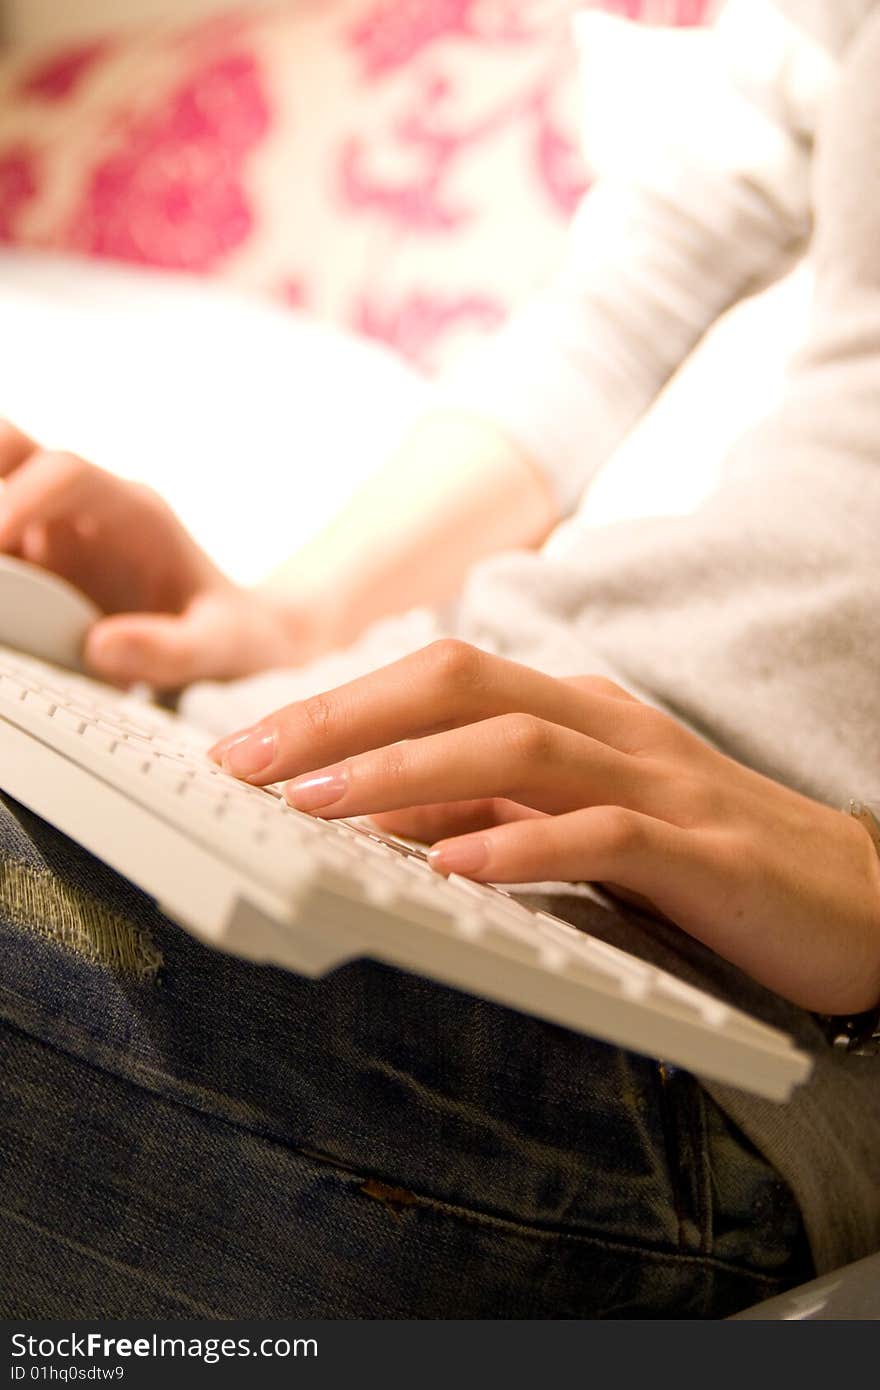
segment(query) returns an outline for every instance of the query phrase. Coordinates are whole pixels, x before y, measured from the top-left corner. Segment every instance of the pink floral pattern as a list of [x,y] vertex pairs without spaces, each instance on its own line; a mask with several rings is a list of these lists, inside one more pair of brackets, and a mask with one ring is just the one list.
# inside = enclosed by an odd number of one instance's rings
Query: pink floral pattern
[[533,169],[540,184],[554,206],[566,221],[572,216],[588,186],[588,180],[584,167],[579,144],[557,120],[554,113],[555,84],[551,73],[551,77],[536,89],[530,101],[530,113],[532,117]]
[[350,326],[356,331],[382,342],[426,372],[433,368],[437,341],[443,335],[477,326],[483,333],[497,328],[506,316],[505,306],[484,295],[476,294],[452,296],[414,292],[397,304],[372,299],[367,294],[355,305]]
[[275,296],[288,307],[299,310],[307,309],[309,305],[309,292],[306,277],[287,276],[278,282],[275,288]]
[[436,0],[429,6],[421,0],[382,0],[382,4],[371,4],[349,31],[349,40],[361,56],[366,78],[374,80],[415,60],[441,39],[460,39],[496,43],[520,43],[536,37],[540,28],[523,17],[523,4],[513,0]]
[[243,183],[243,166],[248,154],[269,128],[269,111],[254,56],[238,51],[195,71],[161,111],[145,118],[122,122],[118,149],[94,169],[80,207],[75,212],[66,237],[67,245],[95,255],[169,268],[203,272],[215,269],[229,252],[244,243],[253,230],[255,217]]
[[[492,331],[545,273],[561,246],[567,224],[587,185],[578,132],[580,105],[576,61],[568,39],[568,14],[579,0],[317,0],[309,4],[277,0],[274,7],[236,10],[196,23],[56,50],[40,57],[0,60],[0,235],[0,239],[178,270],[218,274],[379,339],[428,371],[441,366],[463,347]],[[601,0],[602,9],[666,25],[703,23],[711,0]]]
[[[399,69],[413,64],[420,80],[408,84],[408,103],[387,127],[383,142],[354,132],[341,145],[338,162],[338,196],[344,216],[372,216],[407,238],[449,239],[478,224],[487,215],[485,186],[476,183],[462,196],[463,173],[480,161],[489,169],[495,142],[515,136],[520,142],[531,181],[561,225],[572,213],[588,184],[577,140],[554,111],[555,95],[568,76],[556,43],[547,43],[546,7],[534,4],[493,4],[483,0],[450,0],[427,7],[409,0],[389,0],[370,7],[346,37],[362,65],[363,82],[377,89],[396,79]],[[381,339],[425,369],[430,369],[445,343],[464,330],[485,333],[497,328],[509,307],[479,286],[461,287],[454,293],[416,289],[390,301],[368,291],[354,304],[350,320],[356,330]],[[505,47],[536,43],[543,36],[546,56],[525,81],[487,101],[477,115],[463,116],[469,106],[459,50],[461,45],[494,54]],[[389,147],[397,150],[403,175],[382,173]]]
[[697,26],[707,21],[713,0],[601,0],[601,4],[593,6],[617,14],[625,18],[660,25],[683,26]]
[[19,87],[19,94],[26,98],[35,98],[50,102],[62,102],[74,95],[81,83],[113,49],[114,45],[108,40],[100,40],[64,50],[60,55],[53,55],[46,61],[42,61],[25,73]]
[[17,216],[24,207],[36,197],[39,189],[36,154],[28,147],[23,146],[0,152],[0,241],[13,241],[17,225]]

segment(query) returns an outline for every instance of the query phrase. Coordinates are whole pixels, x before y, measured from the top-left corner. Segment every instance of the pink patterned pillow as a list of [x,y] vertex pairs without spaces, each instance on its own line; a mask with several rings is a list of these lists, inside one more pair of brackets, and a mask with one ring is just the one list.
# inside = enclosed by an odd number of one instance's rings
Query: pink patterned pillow
[[[495,326],[547,273],[558,255],[567,220],[586,183],[578,142],[579,95],[568,22],[575,0],[289,0],[258,11],[237,12],[195,25],[155,28],[63,50],[8,56],[0,63],[0,241],[224,277],[241,286],[266,291],[383,340],[427,370],[445,365],[458,350]],[[665,23],[700,23],[708,0],[609,0],[603,7]]]

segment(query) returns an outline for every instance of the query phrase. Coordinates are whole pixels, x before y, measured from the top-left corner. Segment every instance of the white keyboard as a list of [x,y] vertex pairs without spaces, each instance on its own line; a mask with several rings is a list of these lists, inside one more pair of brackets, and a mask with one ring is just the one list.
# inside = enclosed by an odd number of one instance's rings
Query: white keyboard
[[210,945],[232,954],[315,976],[357,957],[377,959],[779,1101],[810,1073],[810,1061],[785,1035],[667,974],[549,915],[534,911],[500,889],[434,873],[418,850],[388,841],[361,823],[320,821],[291,809],[277,793],[236,782],[206,758],[204,750],[214,740],[154,705],[0,647],[0,787],[155,897],[166,914]]

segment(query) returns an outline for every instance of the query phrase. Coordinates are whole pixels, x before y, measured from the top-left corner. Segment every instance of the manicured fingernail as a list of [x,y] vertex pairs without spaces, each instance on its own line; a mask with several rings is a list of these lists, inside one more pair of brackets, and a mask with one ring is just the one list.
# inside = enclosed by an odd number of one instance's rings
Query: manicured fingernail
[[316,775],[307,776],[289,783],[285,791],[286,799],[297,809],[309,812],[325,808],[339,801],[345,794],[348,788],[348,777],[345,768],[340,768]]
[[442,843],[429,851],[428,858],[432,868],[443,874],[456,873],[466,875],[475,873],[482,869],[488,859],[489,847],[484,837],[470,836]]
[[219,751],[219,760],[224,769],[235,777],[246,779],[258,776],[271,766],[276,754],[276,739],[274,734],[257,729],[239,735],[216,746]]
[[208,749],[206,755],[216,762],[221,763],[226,749],[239,739],[245,736],[241,732],[224,736]]

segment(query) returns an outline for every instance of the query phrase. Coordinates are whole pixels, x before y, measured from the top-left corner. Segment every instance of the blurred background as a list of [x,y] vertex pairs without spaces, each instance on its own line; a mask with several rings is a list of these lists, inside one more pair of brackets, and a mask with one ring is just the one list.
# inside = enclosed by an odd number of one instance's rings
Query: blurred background
[[[144,478],[165,493],[202,542],[237,579],[255,580],[317,531],[362,478],[382,463],[426,402],[432,380],[463,363],[559,265],[572,213],[591,182],[581,135],[584,72],[570,34],[577,0],[237,0],[0,0],[0,411],[54,446],[72,448],[121,473]],[[801,273],[738,309],[716,328],[607,467],[576,518],[585,528],[627,515],[687,510],[714,483],[727,441],[775,398],[787,353],[802,333],[808,288]],[[606,0],[596,6],[637,33],[654,24],[703,33],[713,10],[710,0]],[[674,81],[648,91],[628,78],[624,43],[622,65],[605,84],[619,95],[607,118],[633,143],[677,97]]]
[[[0,5],[3,21],[2,35],[5,42],[25,43],[79,38],[124,25],[135,25],[144,21],[175,19],[186,15],[194,17],[229,7],[224,0],[3,0]],[[250,3],[260,3],[260,0],[238,0],[241,8]]]

